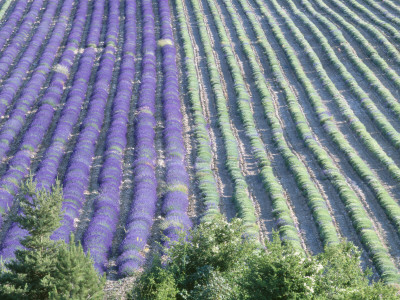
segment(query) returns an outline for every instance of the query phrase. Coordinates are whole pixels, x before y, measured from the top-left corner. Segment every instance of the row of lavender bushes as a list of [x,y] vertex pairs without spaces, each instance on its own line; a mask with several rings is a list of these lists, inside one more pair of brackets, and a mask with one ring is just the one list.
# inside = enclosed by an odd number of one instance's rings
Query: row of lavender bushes
[[[83,239],[83,246],[86,251],[90,251],[92,257],[96,268],[100,273],[105,272],[113,237],[118,223],[120,206],[119,202],[123,171],[122,167],[125,147],[127,143],[127,133],[130,105],[133,89],[133,80],[135,72],[136,30],[136,5],[135,1],[126,1],[125,6],[125,22],[124,29],[125,35],[122,53],[122,61],[118,81],[117,92],[113,103],[112,120],[107,135],[105,157],[100,175],[100,192],[94,203],[94,212]],[[135,183],[135,190],[139,189],[139,184]]]
[[[23,174],[16,174],[20,180],[25,176],[31,163],[31,158],[38,149],[40,142],[43,138],[54,114],[54,110],[60,102],[69,74],[77,53],[78,53],[85,25],[89,1],[81,1],[77,10],[75,16],[65,49],[58,64],[59,68],[63,72],[55,72],[51,81],[50,87],[42,98],[40,108],[24,138],[22,144],[28,146],[16,153],[15,157],[26,157],[19,159],[19,165],[14,168],[10,168],[3,177],[2,181],[8,177],[13,180],[11,176],[20,169]],[[57,175],[57,167],[59,163],[55,158],[62,156],[64,148],[58,143],[63,138],[57,133],[64,132],[68,138],[70,133],[62,127],[63,123],[61,119],[66,119],[64,123],[70,122],[71,118],[67,115],[74,100],[73,95],[73,91],[81,90],[74,85],[69,94],[68,99],[64,107],[62,116],[53,137],[51,146],[47,151],[39,169],[35,176],[39,187],[50,190],[51,185],[54,183]],[[1,248],[1,253],[3,260],[7,260],[13,257],[15,249],[20,247],[19,240],[25,236],[26,232],[21,230],[15,222],[10,228],[4,238]],[[18,192],[17,187],[13,193],[3,189],[0,191],[2,199],[5,199],[11,205],[14,198],[14,193]],[[81,69],[86,71],[90,76],[90,70],[87,70],[88,65],[88,61],[84,59],[85,53],[82,57]],[[75,83],[82,82],[77,79],[81,78],[77,72]],[[86,91],[82,91],[82,98],[83,100]],[[80,104],[79,104],[76,110],[79,114]],[[99,24],[101,24],[101,18],[98,18]],[[93,50],[89,53],[95,54],[94,50]],[[10,165],[13,166],[14,158]]]
[[142,77],[139,91],[135,124],[135,135],[136,141],[134,165],[134,192],[133,199],[126,222],[125,227],[126,234],[119,248],[120,253],[118,259],[118,270],[119,274],[124,275],[130,274],[139,268],[143,261],[144,257],[141,253],[148,239],[154,216],[157,198],[157,182],[155,174],[156,160],[156,154],[154,141],[155,137],[155,133],[154,129],[156,125],[155,114],[156,78],[156,54],[155,25],[154,14],[152,6],[152,1],[148,0],[141,1],[141,11],[143,22],[142,51],[143,55],[142,62]]
[[[142,76],[136,121],[135,177],[135,190],[131,210],[126,223],[126,236],[120,247],[119,270],[120,275],[129,274],[138,269],[144,261],[142,252],[150,234],[157,201],[157,182],[155,174],[156,156],[154,143],[155,131],[156,49],[154,14],[151,1],[143,0],[142,13],[144,20]],[[105,158],[100,175],[100,193],[94,203],[94,215],[84,235],[83,242],[85,250],[91,251],[98,272],[105,272],[113,237],[119,217],[119,200],[122,177],[122,163],[125,148],[129,109],[135,69],[136,34],[135,30],[136,4],[131,1],[126,1],[125,37],[119,81],[113,105],[112,121],[107,136]],[[168,189],[165,195],[162,210],[165,216],[164,231],[167,241],[176,240],[178,231],[192,226],[186,212],[188,207],[188,176],[185,166],[185,152],[176,60],[176,50],[174,46],[169,6],[168,1],[160,1],[159,7],[162,40],[167,43],[161,45],[163,73],[164,77],[162,98],[165,122],[164,139],[166,151],[166,181]],[[104,111],[109,95],[109,89],[116,56],[119,27],[119,1],[110,1],[105,48],[101,60],[87,114],[64,179],[64,199],[63,208],[65,212],[61,227],[56,230],[51,238],[69,241],[70,233],[76,229],[75,221],[79,215],[85,199],[84,193],[88,186],[91,165],[97,141],[104,118]],[[39,104],[39,109],[30,127],[24,136],[21,148],[12,160],[9,169],[1,180],[3,184],[4,206],[8,209],[12,204],[20,182],[27,174],[34,156],[49,127],[62,95],[82,38],[89,1],[79,3],[67,45],[53,76],[49,87]],[[86,42],[87,47],[80,58],[80,63],[50,145],[36,174],[37,187],[49,189],[56,179],[57,171],[65,151],[66,144],[78,119],[81,107],[85,98],[100,36],[105,2],[96,0],[91,18],[91,25]],[[64,35],[73,3],[71,0],[63,3],[60,19],[48,44],[35,74],[43,73],[43,66],[51,67],[54,61],[46,62],[50,53],[55,55]],[[3,239],[1,254],[4,260],[10,260],[20,245],[19,240],[27,234],[13,223]]]

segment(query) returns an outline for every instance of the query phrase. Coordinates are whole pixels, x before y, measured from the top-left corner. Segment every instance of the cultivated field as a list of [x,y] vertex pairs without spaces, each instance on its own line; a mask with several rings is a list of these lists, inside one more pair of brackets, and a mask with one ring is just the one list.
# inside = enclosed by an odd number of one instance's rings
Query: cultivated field
[[0,254],[3,260],[10,260],[25,233],[8,216],[19,213],[17,197],[21,181],[31,173],[40,187],[48,189],[59,179],[64,188],[64,223],[52,236],[68,241],[71,233],[90,251],[99,272],[106,272],[111,280],[129,275],[140,269],[166,239],[175,239],[179,230],[184,230],[221,212],[229,219],[237,216],[244,219],[248,233],[262,241],[271,238],[273,229],[300,251],[317,254],[327,245],[337,243],[344,237],[363,250],[362,263],[389,284],[400,282],[400,0],[73,0],[0,0],[0,210],[5,213],[0,219]]

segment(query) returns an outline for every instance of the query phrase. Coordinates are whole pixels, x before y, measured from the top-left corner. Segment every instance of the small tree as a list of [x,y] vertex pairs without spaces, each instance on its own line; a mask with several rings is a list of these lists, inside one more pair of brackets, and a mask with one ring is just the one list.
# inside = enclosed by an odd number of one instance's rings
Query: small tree
[[[81,247],[75,247],[73,239],[69,247],[64,241],[53,241],[50,237],[54,230],[58,228],[62,219],[61,211],[63,198],[61,185],[58,181],[50,192],[44,189],[37,189],[36,184],[31,177],[22,185],[19,200],[21,213],[14,218],[21,228],[27,230],[29,234],[21,240],[22,249],[16,250],[15,259],[5,264],[5,268],[0,275],[0,299],[48,299],[51,291],[54,299],[61,299],[67,293],[73,293],[77,290],[87,292],[83,297],[73,299],[101,299],[104,279],[100,280],[94,269],[89,255],[85,255]],[[80,284],[71,286],[65,285],[67,281]],[[89,276],[94,278],[88,280]],[[83,295],[81,291],[77,294]]]
[[135,287],[130,296],[134,299],[146,300],[155,299],[202,299],[206,300],[243,299],[240,295],[240,287],[238,283],[241,279],[245,269],[247,256],[250,256],[259,251],[259,246],[253,239],[243,238],[246,236],[244,223],[239,219],[233,219],[230,223],[225,220],[222,215],[218,215],[208,222],[201,223],[187,235],[183,234],[178,241],[172,243],[170,248],[164,249],[167,259],[165,263],[159,258],[154,259],[149,269],[145,271],[136,283]]
[[81,245],[75,246],[74,237],[72,234],[70,244],[68,247],[61,247],[57,257],[56,268],[57,271],[54,275],[56,285],[53,292],[50,293],[50,299],[103,299],[103,287],[105,280],[104,276],[100,281],[96,271],[93,266],[93,262],[90,257],[90,252],[86,256]]
[[381,281],[369,284],[369,272],[364,272],[360,267],[360,253],[353,244],[343,241],[339,245],[327,247],[321,255],[311,256],[298,252],[288,243],[282,243],[277,232],[274,232],[272,241],[266,241],[266,249],[255,241],[246,237],[244,222],[236,218],[229,223],[220,216],[208,222],[202,223],[165,250],[165,260],[154,259],[151,265],[139,278],[130,296],[132,299],[149,300],[168,299],[185,300],[221,300],[304,299],[323,300],[328,299],[345,300],[352,299],[389,300],[400,299],[398,287],[385,285]]

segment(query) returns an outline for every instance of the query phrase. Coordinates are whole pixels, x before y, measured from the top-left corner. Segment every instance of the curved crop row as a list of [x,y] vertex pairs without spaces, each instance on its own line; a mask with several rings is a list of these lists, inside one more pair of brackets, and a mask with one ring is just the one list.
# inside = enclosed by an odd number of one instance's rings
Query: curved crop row
[[[383,134],[396,148],[400,148],[400,135],[393,127],[364,90],[360,87],[355,79],[336,55],[325,36],[320,31],[317,26],[310,21],[308,17],[304,14],[290,1],[286,1],[293,11],[295,15],[299,17],[300,19],[310,30],[317,38],[322,49],[332,65],[336,68],[338,72],[341,76],[352,92],[361,103],[362,106]],[[302,2],[307,7],[312,8],[308,2]],[[318,14],[313,10],[314,15],[318,18]],[[338,33],[338,29],[332,32]],[[327,23],[329,21],[324,19]]]
[[[329,9],[328,13],[332,15],[343,28],[349,32],[349,33],[363,49],[363,50],[367,52],[368,57],[374,62],[376,66],[380,68],[386,76],[388,78],[394,83],[396,87],[400,88],[400,77],[388,64],[378,53],[377,51],[359,31],[359,30],[340,15]],[[356,19],[356,23],[363,27],[370,28],[371,33],[375,36],[380,43],[385,46],[387,53],[390,53],[392,58],[399,63],[400,61],[400,54],[396,47],[389,42],[384,35],[380,32],[373,26],[363,21],[359,18],[355,18]],[[353,12],[341,3],[336,1],[335,4],[343,11],[346,16],[353,16],[350,18],[354,18],[354,12]],[[322,7],[328,9],[325,5]]]
[[178,230],[186,230],[191,227],[191,222],[187,214],[188,204],[189,206],[188,193],[189,177],[185,165],[185,147],[183,137],[183,129],[181,107],[181,103],[179,95],[179,88],[178,71],[176,61],[176,51],[172,29],[170,10],[168,0],[159,0],[158,3],[161,28],[161,38],[160,42],[162,57],[163,86],[162,95],[164,126],[165,164],[166,175],[165,173],[166,191],[163,198],[162,211],[165,216],[164,225],[164,233],[168,239],[173,240],[177,239]]
[[[326,244],[333,244],[339,241],[336,230],[333,224],[332,219],[322,196],[308,174],[307,170],[300,160],[292,152],[285,141],[282,128],[275,114],[275,110],[272,97],[265,83],[264,77],[251,47],[250,42],[247,36],[239,22],[232,4],[228,1],[224,1],[226,7],[230,15],[244,52],[247,57],[252,70],[257,89],[262,99],[261,100],[265,110],[267,118],[273,132],[273,138],[288,167],[293,172],[297,184],[299,188],[307,198],[311,209],[316,220],[323,239]],[[228,38],[216,7],[212,0],[207,1],[211,11],[222,43],[227,46],[223,48],[225,55],[235,83],[235,90],[240,100],[238,104],[240,113],[248,136],[250,140],[261,171],[261,175],[266,191],[271,197],[274,209],[274,213],[278,221],[278,227],[282,234],[283,239],[300,248],[298,235],[290,216],[290,213],[283,193],[283,189],[274,175],[271,163],[268,158],[261,139],[258,134],[251,109],[251,98],[245,87],[245,83],[232,50],[228,45],[230,45]]]
[[[380,42],[385,41],[384,46],[388,48],[391,54],[395,51],[398,56],[398,50],[388,40],[376,27],[381,27],[391,34],[390,35],[396,42],[400,42],[400,34],[397,29],[388,22],[382,20],[378,18],[375,14],[365,7],[356,1],[352,0],[349,0],[345,2],[348,5],[359,11],[369,18],[375,26],[374,26],[367,22],[357,15],[347,7],[341,3],[337,1],[331,1],[332,4],[337,7],[343,12],[345,16],[351,19],[369,32],[373,34],[378,36]],[[393,23],[397,23],[399,26],[399,20],[395,18],[390,18]],[[374,3],[375,8],[379,9],[378,4]],[[372,5],[372,1],[366,1],[371,5]],[[380,9],[380,13],[383,13],[382,9]],[[391,49],[386,46],[391,45]],[[397,63],[399,61],[396,59]],[[384,15],[387,16],[387,14]]]
[[[37,56],[50,58],[50,62],[44,62],[44,58],[40,60],[39,65],[44,65],[48,67],[45,69],[36,68],[33,74],[41,73],[40,77],[43,79],[36,83],[33,79],[37,75],[33,75],[29,82],[35,82],[35,86],[36,86],[45,80],[46,76],[50,71],[60,43],[52,42],[55,40],[61,40],[64,34],[65,29],[68,22],[68,14],[67,17],[63,16],[59,18],[43,53],[40,56],[40,50],[51,28],[51,25],[53,18],[57,13],[56,9],[59,1],[54,1],[47,8],[40,23],[36,32],[29,43],[29,47],[25,52],[12,71],[9,77],[2,83],[0,95],[0,116],[3,117],[9,108],[12,101],[15,100],[15,96],[18,92],[21,86],[24,84],[26,75]],[[5,149],[0,148],[0,161],[6,153],[12,138],[7,135],[7,137],[0,138],[2,145]],[[71,11],[71,8],[65,7],[61,8],[59,6],[57,10],[65,11],[64,9],[68,8],[67,14]],[[23,124],[23,120],[19,125],[19,129]],[[6,124],[1,131],[8,127]],[[18,100],[15,106],[18,107]],[[15,130],[12,126],[10,130]],[[33,99],[38,98],[34,96]]]
[[282,14],[287,25],[298,43],[303,49],[309,58],[319,77],[323,83],[325,88],[332,97],[355,134],[357,134],[366,147],[389,171],[393,178],[400,181],[400,169],[370,134],[366,129],[363,123],[359,120],[332,81],[322,66],[322,64],[319,58],[302,34],[300,30],[296,27],[294,23],[282,10],[278,10],[278,13]]
[[[63,4],[60,19],[42,55],[37,68],[35,69],[34,74],[26,85],[22,94],[19,98],[10,118],[3,126],[0,133],[0,159],[2,159],[10,147],[10,143],[19,132],[24,124],[28,113],[33,103],[37,98],[44,82],[51,69],[59,47],[63,39],[73,5],[73,0],[68,0]],[[54,109],[52,106],[50,111],[44,105],[35,117],[35,122],[31,124],[30,128],[25,135],[20,151],[15,155],[9,163],[9,168],[5,175],[0,179],[0,209],[6,212],[12,204],[14,195],[18,190],[21,181],[29,171],[31,158],[41,142],[40,133],[42,138],[52,119]],[[49,13],[43,17],[45,25],[48,25],[54,15],[57,4],[55,1],[55,5]],[[37,45],[31,47],[37,49],[44,39],[45,31],[42,36],[35,36],[31,42]],[[29,66],[33,57],[36,53],[26,59]],[[2,218],[0,215],[0,228],[2,224]],[[27,62],[23,58],[20,63]]]
[[182,41],[182,45],[185,55],[184,68],[185,66],[185,75],[187,80],[188,90],[194,123],[194,134],[196,142],[196,156],[195,163],[196,177],[201,195],[202,201],[205,207],[205,210],[202,216],[202,220],[206,220],[219,213],[220,196],[218,192],[216,180],[214,177],[212,169],[212,157],[211,142],[207,127],[207,122],[204,116],[200,98],[200,88],[196,71],[194,56],[194,52],[184,14],[182,2],[178,0],[175,0],[175,8],[177,12],[177,17],[179,24],[179,34]]
[[[282,72],[279,67],[279,60],[261,29],[257,31],[258,41],[264,49],[271,66],[276,66],[274,72],[279,84],[284,91],[289,109],[299,133],[322,167],[339,194],[349,212],[356,229],[361,234],[361,239],[365,245],[370,251],[374,261],[383,278],[388,282],[399,282],[399,276],[398,271],[391,260],[388,252],[381,243],[378,236],[374,230],[372,223],[365,211],[362,204],[357,197],[353,190],[349,188],[345,178],[334,164],[329,155],[319,145],[312,137],[312,133],[310,129],[307,125],[307,121],[294,94],[285,80]],[[297,77],[302,84],[308,96],[316,110],[321,122],[326,123],[324,129],[328,132],[335,143],[347,156],[349,160],[360,176],[364,178],[369,185],[379,191],[377,197],[382,205],[388,208],[394,208],[393,212],[386,210],[388,214],[394,213],[396,217],[397,203],[392,204],[393,200],[380,185],[362,159],[355,155],[345,138],[340,134],[330,116],[326,111],[317,92],[316,92],[306,76],[292,48],[287,42],[275,21],[261,0],[255,0],[262,13],[266,18],[271,28],[274,35],[281,47],[285,52],[294,70]],[[249,19],[253,19],[253,24],[258,24],[253,15],[247,13]],[[248,5],[246,5],[244,10],[248,10]],[[246,0],[240,0],[242,4]]]
[[[399,26],[400,26],[400,19],[392,14],[386,9],[379,5],[373,1],[369,0],[364,0],[364,2],[365,2],[379,12],[379,14],[385,17],[391,22]],[[359,8],[360,11],[364,12],[367,9],[363,6],[359,7],[356,3],[354,7]],[[376,17],[373,13],[370,17],[371,20],[374,20]],[[397,12],[400,12],[398,8],[394,6],[391,6],[392,9],[395,10],[397,9]],[[398,39],[400,39],[400,35],[396,31],[396,35]],[[390,6],[392,3],[389,1],[384,1]],[[385,23],[381,25],[386,27],[387,22],[384,22]]]
[[[89,106],[87,114],[83,122],[81,130],[64,179],[64,186],[63,190],[64,198],[63,206],[64,214],[61,226],[53,233],[52,238],[57,240],[61,239],[68,242],[70,238],[70,233],[75,230],[75,219],[79,217],[81,209],[85,200],[84,193],[88,186],[90,177],[90,171],[97,142],[104,119],[105,108],[108,98],[115,60],[118,42],[119,28],[119,1],[109,1],[109,14],[107,22],[107,31],[104,51],[101,58],[99,69],[96,75],[96,79],[93,92],[89,100]],[[95,30],[100,33],[101,25],[93,30]]]
[[256,225],[256,219],[254,206],[248,195],[248,187],[239,165],[240,159],[237,142],[231,128],[229,112],[227,105],[227,101],[222,87],[220,74],[216,62],[213,52],[213,48],[210,42],[206,27],[204,20],[204,16],[197,0],[191,0],[192,5],[203,48],[206,56],[207,65],[207,69],[210,80],[218,115],[218,125],[220,129],[226,153],[226,160],[225,165],[232,179],[234,191],[233,196],[238,212],[239,217],[243,219],[249,233],[254,235],[258,234],[258,229]]
[[[357,155],[354,152],[344,137],[339,137],[339,134],[334,134],[334,141],[339,147],[347,156],[349,161],[355,170],[371,189],[374,193],[379,202],[384,209],[386,214],[389,218],[394,224],[396,228],[398,233],[400,234],[400,207],[396,201],[391,197],[382,184],[376,177],[364,161]],[[331,126],[323,126],[327,130],[332,130]],[[295,69],[296,72],[299,69]]]
[[28,3],[28,0],[20,0],[15,6],[15,7],[12,13],[8,16],[7,20],[1,28],[0,31],[0,49],[3,49],[3,47],[9,39],[14,31],[16,30],[16,26],[18,22],[22,17],[24,13]]
[[143,36],[142,53],[143,51],[142,68],[142,78],[139,90],[139,96],[137,104],[136,122],[135,131],[136,141],[134,167],[134,192],[133,199],[128,217],[126,221],[125,229],[126,233],[124,239],[119,248],[118,267],[119,274],[124,275],[132,274],[135,271],[143,264],[144,258],[141,252],[145,246],[150,235],[151,229],[156,208],[157,196],[157,181],[155,171],[156,166],[155,133],[156,120],[155,115],[156,82],[157,78],[156,73],[156,51],[157,47],[155,37],[155,25],[153,8],[151,0],[142,0]]
[[[48,17],[45,13],[37,31],[33,36],[28,48],[25,52],[12,71],[9,77],[3,82],[2,81],[0,96],[0,116],[3,117],[10,106],[20,88],[24,83],[26,77],[32,64],[38,55],[45,39],[47,32],[50,28],[50,24],[52,21],[52,16]],[[54,10],[55,6],[52,4],[52,12],[54,17]],[[57,0],[56,2],[53,4],[57,4]]]
[[[363,123],[359,120],[332,81],[323,67],[319,58],[299,29],[295,25],[291,19],[278,5],[275,1],[271,1],[277,11],[282,17],[298,43],[302,48],[309,58],[312,64],[323,84],[325,88],[330,94],[344,116],[354,133],[359,136],[360,139],[366,147],[388,170],[394,179],[400,182],[400,169],[370,134],[366,129]],[[318,115],[329,115],[329,113],[325,107],[323,112],[319,112]],[[321,124],[325,124],[323,120]]]
[[[316,11],[307,0],[302,0],[303,4],[312,16],[316,17],[321,24],[323,24],[341,45],[346,52],[347,55],[352,62],[359,71],[370,84],[371,87],[376,90],[376,91],[386,103],[391,109],[398,119],[400,119],[400,104],[386,87],[384,87],[380,81],[376,76],[365,64],[353,51],[352,48],[339,29],[327,18]],[[324,8],[325,11],[330,12],[330,10],[321,0],[315,0],[319,5]],[[353,86],[356,83],[352,83]],[[388,134],[384,132],[386,135]]]
[[[51,81],[50,86],[41,100],[41,105],[30,127],[24,136],[21,144],[21,148],[10,162],[10,167],[3,177],[1,181],[20,182],[26,175],[30,167],[32,158],[37,151],[40,144],[49,126],[64,91],[64,86],[68,79],[71,67],[75,59],[77,51],[80,45],[80,41],[83,33],[88,7],[88,1],[81,1],[77,9],[65,50],[59,62],[59,66],[62,66],[63,72],[55,72]],[[5,235],[2,245],[0,254],[5,261],[13,257],[15,249],[20,246],[19,240],[25,236],[26,232],[19,228],[18,223],[13,223]],[[13,193],[1,191],[1,198],[11,203],[13,199]],[[36,173],[36,179],[38,186],[50,189],[50,184],[43,184],[42,177]],[[61,15],[68,14],[66,10]],[[18,189],[13,192],[17,193]]]
[[[307,199],[311,210],[316,221],[322,238],[325,244],[334,244],[339,241],[336,230],[333,224],[329,211],[323,198],[308,173],[306,168],[296,155],[293,154],[284,137],[281,125],[277,118],[272,96],[265,82],[264,76],[246,34],[239,21],[235,11],[231,3],[224,1],[233,23],[241,45],[251,67],[253,77],[263,105],[267,120],[272,129],[273,138],[290,171],[294,174],[295,180],[299,188]],[[260,151],[261,147],[255,147],[260,167],[267,161],[270,169],[261,168],[261,174],[265,186],[273,201],[274,212],[278,220],[279,229],[284,232],[283,237],[285,239],[293,240],[294,235],[294,231],[293,223],[288,221],[290,217],[289,211],[283,194],[278,198],[273,189],[270,189],[271,181],[273,175],[272,168],[267,160],[265,150]],[[262,144],[262,142],[258,135],[252,116],[250,104],[251,100],[250,96],[244,88],[240,92],[247,100],[239,105],[243,120],[253,145]],[[228,46],[225,53],[233,74],[234,69],[238,70],[237,62],[233,58],[232,51]],[[215,20],[221,34],[223,42],[228,42],[227,37],[220,20]],[[244,82],[239,72],[237,74],[236,85],[241,86]],[[210,0],[211,10],[215,18],[219,15],[214,5]],[[288,234],[288,229],[291,229],[292,233]],[[267,177],[267,169],[270,173]]]
[[[20,52],[23,47],[27,42],[33,28],[35,28],[34,24],[39,15],[45,0],[35,0],[32,4],[29,12],[24,16],[24,20],[19,27],[18,31],[10,43],[6,48],[1,54],[0,61],[0,81],[7,74],[10,67],[14,60]],[[52,1],[47,1],[48,5],[51,6]]]
[[[90,28],[86,40],[86,47],[79,61],[79,66],[74,78],[72,85],[68,92],[68,96],[55,130],[53,134],[51,144],[47,149],[36,175],[36,180],[39,187],[49,189],[55,182],[57,175],[57,171],[65,151],[66,145],[78,120],[87,91],[92,70],[96,57],[97,48],[99,43],[102,22],[102,18],[104,11],[104,1],[94,1],[94,8],[91,17]],[[74,55],[79,52],[79,48],[82,32],[80,27],[80,31],[76,31],[71,44],[65,48]],[[63,85],[57,84],[53,85],[54,91],[50,91],[49,95],[58,97],[62,93]],[[63,74],[70,74],[70,65],[65,69],[61,67],[58,73]],[[85,9],[85,14],[87,10],[87,3]],[[70,62],[74,61],[71,58]]]
[[388,6],[395,12],[400,13],[400,8],[399,3],[392,3],[394,2],[390,0],[386,0],[381,2],[383,3],[381,4]]
[[[135,72],[136,30],[136,1],[126,1],[125,6],[124,43],[122,53],[122,59],[116,95],[113,103],[112,120],[107,135],[105,157],[101,171],[99,194],[94,203],[94,212],[91,220],[83,238],[83,246],[86,252],[89,250],[95,266],[97,270],[101,273],[105,271],[109,252],[111,248],[113,236],[118,222],[119,212],[120,187],[122,183],[123,172],[122,167],[124,153],[127,142],[127,130],[130,104],[133,90],[133,80]],[[135,190],[139,189],[139,185],[135,184]]]
[[14,0],[8,0],[4,3],[3,4],[0,10],[0,22],[1,20],[4,16],[4,15],[8,9],[10,5],[13,1]]
[[[357,28],[350,23],[343,17],[332,10],[324,3],[317,1],[318,5],[334,18],[339,24],[343,26],[362,48],[366,51],[368,56],[383,72],[399,89],[400,85],[400,77],[388,64],[385,60],[380,57],[377,51],[359,31]],[[390,57],[400,64],[400,53],[395,46],[391,44],[383,34],[372,25],[362,20],[358,17],[356,18],[353,12],[344,5],[337,1],[333,1],[334,5],[338,7],[343,11],[344,15],[353,19],[361,27],[368,29],[375,38],[386,48],[386,52],[390,54]],[[372,79],[368,79],[372,85],[372,80],[377,83],[374,85],[382,85],[377,78],[370,75],[371,71],[369,71],[367,67],[360,64],[359,70],[366,73]],[[360,60],[356,60],[353,52],[351,51],[348,43],[347,42],[344,48],[353,61],[356,61],[358,65]],[[342,42],[342,40],[339,36],[339,41]],[[349,4],[353,2],[349,0]]]
[[[11,147],[13,141],[23,127],[31,109],[38,98],[42,87],[52,69],[53,64],[66,29],[73,2],[69,1],[63,5],[61,9],[66,11],[68,15],[63,15],[57,23],[57,32],[54,31],[41,56],[38,66],[33,72],[33,75],[25,85],[20,96],[16,100],[13,109],[10,111],[8,119],[3,125],[0,131],[0,162],[4,159]],[[19,61],[11,76],[6,82],[2,91],[0,97],[5,105],[0,105],[0,116],[3,116],[8,106],[13,99],[19,88],[24,82],[24,78],[40,49],[51,26],[50,25],[56,12],[58,1],[53,1],[47,9],[42,19],[37,31],[30,42],[27,50]]]

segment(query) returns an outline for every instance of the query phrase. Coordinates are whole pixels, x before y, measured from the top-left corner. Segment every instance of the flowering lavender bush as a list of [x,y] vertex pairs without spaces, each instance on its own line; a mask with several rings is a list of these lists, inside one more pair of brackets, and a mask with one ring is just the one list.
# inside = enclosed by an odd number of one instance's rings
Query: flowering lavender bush
[[154,141],[155,135],[154,128],[156,124],[155,115],[156,67],[156,49],[154,15],[151,0],[142,0],[143,33],[143,43],[142,78],[139,93],[135,128],[136,140],[134,167],[134,184],[135,188],[132,202],[125,227],[126,232],[125,237],[120,246],[120,254],[118,258],[118,270],[120,275],[124,275],[131,274],[140,267],[143,261],[142,251],[147,242],[153,222],[157,199],[157,181],[155,176],[156,156]]
[[[89,1],[82,1],[77,8],[75,16],[64,53],[62,55],[58,65],[62,66],[68,73],[64,72],[56,72],[53,77],[50,84],[51,88],[47,90],[41,101],[41,105],[30,127],[24,136],[21,149],[10,162],[10,167],[0,181],[2,188],[0,191],[1,200],[5,207],[11,206],[14,198],[14,194],[18,192],[20,181],[26,176],[30,166],[32,157],[37,150],[50,124],[55,109],[59,102],[64,91],[64,86],[68,78],[68,74],[75,58],[83,32]],[[19,240],[25,236],[26,232],[19,228],[18,223],[13,223],[5,236],[1,249],[1,255],[5,261],[13,257],[15,249],[19,247]],[[47,158],[43,161],[39,170],[36,175],[36,179],[38,186],[49,190],[51,186],[55,182],[57,166],[54,163],[52,152],[47,152]],[[54,33],[60,33],[65,25],[69,21],[65,17],[70,13],[70,9],[62,12],[60,26],[56,26]],[[72,1],[65,1],[65,8],[68,8]],[[62,155],[63,151],[58,147],[56,153]],[[57,140],[57,133],[52,140]],[[53,47],[58,44],[56,42]]]
[[[109,1],[109,14],[105,44],[106,45],[100,61],[100,66],[96,76],[96,81],[94,85],[94,89],[89,101],[89,106],[87,114],[83,122],[79,136],[64,179],[64,197],[63,208],[65,212],[61,227],[55,231],[52,237],[54,239],[61,239],[68,242],[71,232],[75,230],[74,219],[78,218],[85,199],[84,193],[88,186],[90,170],[97,142],[104,119],[104,113],[109,94],[109,89],[115,61],[118,42],[117,38],[119,31],[119,1]],[[94,32],[99,32],[101,27],[94,27]],[[96,14],[92,17],[98,18],[103,17]],[[93,37],[88,37],[88,45],[92,45],[89,39]],[[94,42],[98,42],[98,35],[97,38]]]
[[176,51],[172,29],[170,11],[168,0],[162,0],[158,2],[159,6],[159,12],[161,23],[161,41],[162,63],[162,67],[164,78],[162,95],[163,103],[163,113],[165,121],[164,136],[166,163],[166,175],[165,179],[167,188],[163,201],[162,211],[165,215],[164,226],[164,233],[169,241],[177,240],[177,232],[181,229],[186,230],[192,226],[187,214],[188,202],[188,188],[189,180],[185,165],[185,149],[183,137],[183,131],[181,107],[179,92],[178,72],[176,62]]
[[[28,13],[24,17],[24,21],[20,25],[17,32],[14,36],[11,41],[3,52],[0,61],[0,79],[4,78],[14,60],[17,56],[22,48],[28,40],[32,30],[33,30],[35,22],[40,15],[40,12],[45,1],[43,0],[35,0],[32,4]],[[50,8],[50,12],[52,10],[54,5],[57,6],[58,1],[50,1],[47,3]],[[47,28],[38,29],[37,33],[41,35],[41,30],[47,30]],[[17,15],[20,16],[20,14]]]
[[125,8],[125,35],[122,58],[117,90],[113,105],[112,120],[107,136],[105,158],[101,171],[100,180],[100,192],[94,203],[94,213],[83,239],[83,244],[85,251],[90,251],[92,257],[96,268],[100,272],[104,272],[112,242],[113,237],[119,217],[119,206],[120,188],[122,181],[122,166],[125,147],[127,142],[126,138],[128,122],[128,116],[132,95],[133,83],[132,79],[135,74],[136,29],[136,5],[135,1],[127,1]]

